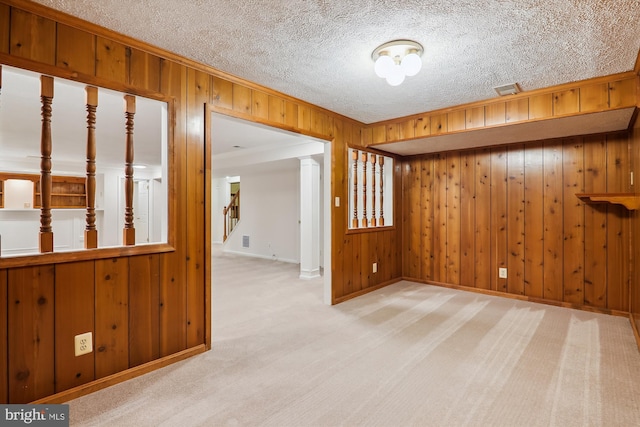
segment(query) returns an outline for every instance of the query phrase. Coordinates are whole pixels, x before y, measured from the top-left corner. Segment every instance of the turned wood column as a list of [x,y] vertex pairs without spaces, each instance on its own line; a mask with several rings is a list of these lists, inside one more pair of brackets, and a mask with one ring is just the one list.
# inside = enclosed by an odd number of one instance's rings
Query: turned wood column
[[54,82],[52,77],[46,76],[41,76],[41,101],[42,105],[41,154],[40,195],[41,201],[40,229],[39,238],[39,249],[40,253],[53,252],[53,234],[51,224],[51,193],[52,189],[51,170],[52,165],[51,158],[52,148],[51,125],[51,120],[52,110],[51,106],[54,94]]
[[376,155],[371,153],[370,158],[371,163],[372,181],[371,185],[372,187],[372,206],[371,221],[371,226],[376,227],[376,179],[375,175],[376,169]]
[[384,188],[383,184],[384,180],[384,157],[379,155],[379,159],[378,163],[380,167],[380,207],[379,222],[379,226],[384,226],[384,211],[383,207],[384,197]]
[[357,172],[358,154],[358,150],[352,150],[353,168],[353,211],[352,228],[358,228],[358,185]]
[[135,109],[135,97],[130,95],[124,95],[124,106],[126,121],[126,136],[125,159],[125,217],[123,233],[123,245],[135,245],[135,231],[133,219],[133,201],[134,185],[133,178],[134,146],[133,133]]
[[361,227],[365,228],[368,226],[367,211],[367,178],[366,180],[367,172],[367,153],[363,152],[361,154],[361,159],[363,166],[362,186],[363,188],[363,217],[361,221]]
[[96,87],[88,86],[85,88],[86,96],[87,125],[86,164],[86,222],[84,234],[84,245],[86,249],[97,248],[98,238],[98,234],[95,223],[96,219],[95,209],[96,183],[95,177],[96,167],[95,156],[96,158],[96,141],[95,134],[96,112],[98,101],[98,90]]

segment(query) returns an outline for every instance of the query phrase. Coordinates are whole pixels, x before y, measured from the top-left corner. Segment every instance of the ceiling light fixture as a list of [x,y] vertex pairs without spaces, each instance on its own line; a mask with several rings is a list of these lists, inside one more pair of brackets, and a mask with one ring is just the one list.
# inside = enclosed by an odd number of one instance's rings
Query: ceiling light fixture
[[392,86],[398,86],[403,82],[406,76],[414,76],[419,72],[422,66],[422,62],[421,57],[424,50],[421,44],[414,41],[408,40],[396,40],[381,45],[374,50],[372,54],[372,58],[375,63],[374,71],[380,78],[385,78],[388,84]]

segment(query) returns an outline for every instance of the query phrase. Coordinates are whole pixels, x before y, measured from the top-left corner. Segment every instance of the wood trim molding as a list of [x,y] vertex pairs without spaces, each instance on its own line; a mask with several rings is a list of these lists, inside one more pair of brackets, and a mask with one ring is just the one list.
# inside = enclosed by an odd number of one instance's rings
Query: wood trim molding
[[50,403],[54,404],[66,402],[128,380],[145,374],[202,353],[206,351],[205,345],[203,344],[197,346],[147,363],[88,383],[32,402],[32,404],[41,404]]
[[0,269],[5,269],[30,266],[56,264],[79,261],[94,260],[113,258],[128,256],[163,253],[174,252],[175,248],[169,244],[163,243],[156,244],[133,246],[125,246],[105,248],[89,249],[82,249],[72,252],[56,252],[23,256],[5,257],[0,257]]
[[465,286],[433,281],[419,279],[408,277],[404,277],[400,280],[403,280],[430,285],[465,291],[500,297],[544,304],[553,306],[576,309],[583,311],[612,315],[620,317],[629,317],[631,314],[625,311],[606,309],[551,300],[523,295],[509,293],[486,289]]
[[[638,330],[638,326],[637,326],[635,317],[633,313],[629,313],[629,319],[632,327],[638,348],[639,352],[640,350],[640,331]],[[640,318],[638,321],[640,322]]]
[[634,71],[636,75],[640,75],[640,51],[639,49],[638,55],[636,59],[634,70]]
[[250,122],[259,124],[298,134],[326,141],[330,141],[334,138],[331,138],[326,135],[296,127],[288,126],[280,123],[258,118],[258,117],[245,113],[244,113],[211,105],[209,107],[209,111],[221,114],[227,116],[246,120]]
[[337,298],[333,298],[332,305],[335,305],[354,298],[361,296],[382,288],[396,283],[404,279],[401,278],[396,278],[379,284],[350,294],[342,297]]

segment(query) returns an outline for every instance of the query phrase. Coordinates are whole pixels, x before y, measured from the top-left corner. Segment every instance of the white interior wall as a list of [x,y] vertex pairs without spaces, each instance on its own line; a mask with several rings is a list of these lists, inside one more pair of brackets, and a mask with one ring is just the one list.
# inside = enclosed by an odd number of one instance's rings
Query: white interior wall
[[[224,251],[258,257],[295,263],[299,263],[299,241],[300,237],[299,212],[299,167],[279,170],[257,174],[242,174],[241,179],[241,190],[240,221],[225,244]],[[249,236],[250,245],[247,249],[242,246],[242,236]]]

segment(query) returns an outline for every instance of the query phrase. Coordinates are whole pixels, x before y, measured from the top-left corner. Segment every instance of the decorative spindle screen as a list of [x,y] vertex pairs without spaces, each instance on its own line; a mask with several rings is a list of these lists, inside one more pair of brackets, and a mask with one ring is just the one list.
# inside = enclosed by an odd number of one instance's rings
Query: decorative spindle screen
[[349,204],[350,210],[349,229],[357,229],[391,226],[393,222],[393,158],[356,149],[349,149]]

